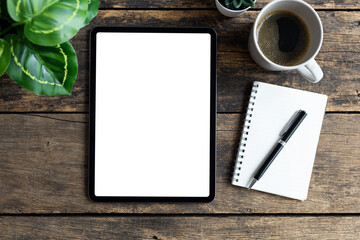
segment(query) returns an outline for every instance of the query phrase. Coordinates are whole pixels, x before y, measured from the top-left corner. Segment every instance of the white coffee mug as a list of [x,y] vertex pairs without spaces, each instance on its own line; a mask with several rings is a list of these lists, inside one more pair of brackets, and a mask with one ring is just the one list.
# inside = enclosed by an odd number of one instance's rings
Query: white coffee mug
[[[254,23],[249,38],[248,46],[250,54],[254,61],[260,66],[268,70],[275,71],[291,70],[296,69],[304,78],[313,83],[320,81],[323,77],[323,72],[314,59],[321,47],[323,39],[323,29],[321,21],[318,15],[310,5],[301,0],[275,0],[268,4],[261,10]],[[308,50],[302,61],[298,64],[293,66],[283,66],[275,63],[268,59],[261,51],[257,41],[257,28],[261,19],[271,12],[277,11],[278,10],[285,10],[293,12],[301,18],[306,24],[310,33],[310,45]]]

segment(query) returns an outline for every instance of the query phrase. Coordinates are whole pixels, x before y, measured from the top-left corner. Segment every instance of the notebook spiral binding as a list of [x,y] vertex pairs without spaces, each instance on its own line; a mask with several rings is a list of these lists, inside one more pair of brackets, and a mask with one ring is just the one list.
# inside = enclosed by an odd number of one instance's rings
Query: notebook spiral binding
[[240,176],[241,169],[243,162],[242,162],[245,155],[247,139],[248,134],[251,127],[251,121],[255,103],[256,101],[256,97],[259,85],[255,82],[254,82],[251,93],[250,98],[247,109],[246,116],[244,121],[242,133],[241,135],[240,142],[236,159],[232,181],[235,185],[238,180]]

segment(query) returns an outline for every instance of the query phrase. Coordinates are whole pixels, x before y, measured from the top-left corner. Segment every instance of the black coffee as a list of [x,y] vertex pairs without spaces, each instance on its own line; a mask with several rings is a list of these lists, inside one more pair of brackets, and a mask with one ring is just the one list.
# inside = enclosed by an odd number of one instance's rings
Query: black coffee
[[257,27],[257,38],[258,44],[263,54],[274,63],[286,66],[291,66],[299,64],[307,52],[310,42],[309,30],[303,20],[295,14],[289,11],[285,11],[281,10],[272,12],[262,18]]

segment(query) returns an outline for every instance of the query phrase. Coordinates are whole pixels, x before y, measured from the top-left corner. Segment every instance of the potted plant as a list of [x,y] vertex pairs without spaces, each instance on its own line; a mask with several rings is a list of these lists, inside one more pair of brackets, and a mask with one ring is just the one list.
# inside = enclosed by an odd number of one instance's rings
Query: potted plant
[[228,17],[236,17],[240,15],[250,8],[251,7],[255,5],[256,0],[215,0],[218,10],[224,15]]
[[54,0],[50,1],[36,0],[28,1],[6,0],[0,0],[0,78],[5,71],[10,78],[23,87],[34,93],[48,96],[65,95],[70,95],[78,72],[78,64],[75,51],[69,41],[82,28],[89,24],[90,20],[95,17],[98,11],[100,0]]

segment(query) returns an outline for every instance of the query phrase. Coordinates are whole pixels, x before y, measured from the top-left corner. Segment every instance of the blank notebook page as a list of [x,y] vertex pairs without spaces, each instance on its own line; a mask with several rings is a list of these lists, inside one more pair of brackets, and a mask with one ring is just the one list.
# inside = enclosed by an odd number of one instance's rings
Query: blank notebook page
[[254,105],[249,105],[248,115],[247,119],[250,123],[246,122],[244,131],[242,137],[247,139],[241,142],[246,146],[240,146],[232,184],[244,187],[248,187],[255,174],[279,140],[280,134],[283,130],[296,111],[301,109],[307,112],[307,116],[280,153],[262,177],[254,186],[253,189],[296,199],[303,200],[307,198],[308,189],[320,133],[327,101],[327,96],[310,92],[258,82],[254,82],[253,91],[250,102],[254,102]]
[[97,33],[96,67],[95,174],[95,196],[131,196],[168,197],[208,197],[210,189],[210,72],[211,34],[200,33]]

